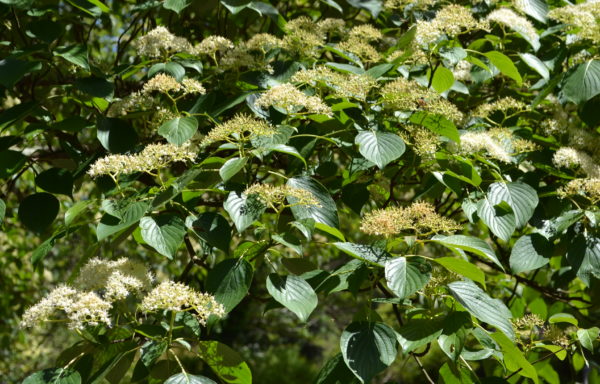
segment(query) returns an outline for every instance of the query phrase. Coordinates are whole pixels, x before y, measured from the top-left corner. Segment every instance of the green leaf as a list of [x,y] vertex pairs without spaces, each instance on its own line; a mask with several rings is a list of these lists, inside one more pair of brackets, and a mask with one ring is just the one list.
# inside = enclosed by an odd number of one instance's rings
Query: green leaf
[[477,207],[477,214],[495,235],[507,242],[509,241],[516,228],[516,219],[515,214],[509,205],[505,202],[501,202],[498,204],[493,204],[490,198],[487,196],[478,202]]
[[163,384],[217,384],[216,382],[204,376],[195,375],[189,374],[185,372],[181,372],[170,377]]
[[600,93],[600,61],[592,59],[584,63],[577,65],[574,70],[564,77],[561,88],[562,95],[568,100],[577,104],[582,104]]
[[380,322],[354,322],[344,329],[340,339],[340,346],[344,360],[347,366],[362,383],[369,383],[374,376],[392,364],[396,358],[397,354],[397,342],[394,330],[385,324]]
[[593,327],[588,329],[579,329],[577,332],[577,337],[582,346],[588,350],[593,353],[594,349],[593,343],[598,337],[600,333],[600,328],[596,327]]
[[109,236],[122,230],[127,228],[136,223],[142,218],[151,205],[147,202],[143,201],[135,202],[128,204],[117,212],[106,213],[101,219],[96,230],[97,239],[100,241]]
[[502,333],[494,332],[496,333],[491,334],[492,338],[496,341],[502,350],[503,359],[507,369],[512,372],[519,370],[517,374],[532,379],[534,383],[538,384],[538,375],[535,368],[525,357],[521,351],[512,340],[508,338]]
[[240,158],[236,157],[230,159],[226,161],[220,169],[219,173],[223,181],[227,181],[237,174],[238,172],[242,170],[247,162],[247,158]]
[[435,258],[433,261],[441,265],[445,268],[450,271],[458,274],[479,283],[485,288],[485,276],[484,272],[472,263],[463,259],[452,257],[441,257],[439,258]]
[[346,0],[348,4],[356,8],[367,10],[372,16],[374,20],[377,18],[382,9],[383,4],[382,0]]
[[70,369],[58,368],[53,368],[47,369],[37,372],[27,377],[21,384],[81,384],[82,381],[79,372]]
[[182,81],[185,76],[185,68],[180,64],[176,62],[169,62],[167,63],[162,63],[154,64],[148,71],[148,78],[152,77],[159,72],[163,72],[175,78],[178,82]]
[[75,88],[94,97],[102,98],[104,99],[111,100],[114,94],[114,84],[106,79],[93,76],[87,78],[77,79],[74,83]]
[[531,68],[537,72],[544,80],[549,80],[550,74],[548,67],[540,59],[533,55],[528,53],[520,53],[519,55],[522,60]]
[[18,211],[18,216],[21,222],[29,229],[37,232],[41,232],[53,223],[59,212],[60,206],[58,199],[51,194],[47,193],[36,193],[26,197],[26,198],[21,201]]
[[458,143],[460,142],[460,134],[454,124],[443,116],[423,111],[417,111],[411,115],[409,120],[413,123],[424,127],[435,133],[446,137]]
[[4,200],[0,199],[0,226],[3,222],[5,217],[6,211],[6,202],[5,204]]
[[542,226],[536,231],[541,235],[550,240],[560,235],[572,225],[579,221],[584,215],[584,212],[580,210],[571,210],[563,213],[559,216],[542,222]]
[[199,357],[208,364],[218,377],[224,382],[230,384],[252,384],[252,374],[247,364],[237,352],[226,345],[217,341],[200,341],[199,346]]
[[370,262],[383,267],[387,263],[393,260],[393,257],[385,249],[372,245],[359,244],[347,242],[337,242],[332,245],[349,255],[358,259]]
[[559,313],[552,315],[548,320],[549,324],[562,323],[567,323],[571,324],[575,326],[578,326],[578,320],[573,315],[566,313]]
[[267,290],[274,299],[281,304],[297,315],[302,322],[306,322],[309,316],[316,307],[318,302],[317,295],[311,286],[303,279],[299,277],[291,275],[287,276],[280,276],[276,274],[270,274],[267,279]]
[[547,20],[548,6],[544,0],[522,0],[519,4],[519,9],[526,13],[526,14],[543,23],[546,23]]
[[401,327],[397,334],[398,341],[402,348],[403,353],[406,354],[437,339],[442,334],[443,328],[443,320],[438,318],[436,319],[413,319]]
[[226,259],[215,266],[208,274],[206,282],[206,291],[214,296],[217,301],[225,307],[225,311],[229,312],[239,304],[247,294],[251,284],[253,276],[253,269],[249,262],[243,259]]
[[339,221],[336,204],[329,192],[323,185],[313,178],[307,177],[296,177],[288,179],[286,185],[292,187],[302,189],[310,192],[318,202],[320,206],[295,204],[298,200],[288,197],[289,204],[294,204],[291,208],[293,214],[296,220],[310,219],[314,219],[316,223],[321,223],[333,228],[339,228]]
[[20,171],[25,164],[27,159],[21,152],[10,150],[0,151],[0,179],[5,179]]
[[514,331],[510,319],[512,316],[510,311],[503,302],[497,299],[493,299],[484,291],[471,281],[456,281],[447,285],[452,296],[474,316],[481,321],[489,324],[499,329],[511,339],[515,338]]
[[143,344],[140,350],[141,354],[140,359],[144,365],[148,368],[152,367],[156,360],[166,352],[168,345],[167,341],[150,340]]
[[523,227],[532,216],[539,202],[536,190],[527,184],[520,182],[513,182],[507,183],[497,182],[490,185],[487,196],[493,206],[505,201],[511,207],[514,213],[517,227]]
[[186,227],[199,237],[210,245],[228,253],[231,240],[231,227],[225,218],[219,214],[214,212],[205,212],[195,216],[187,216],[185,223]]
[[165,123],[159,127],[158,132],[161,136],[165,137],[169,143],[174,144],[179,146],[191,139],[198,129],[198,121],[193,117],[178,117]]
[[245,196],[244,194],[233,191],[232,190],[224,204],[224,208],[228,213],[235,225],[238,232],[242,232],[254,222],[259,219],[266,209],[265,205],[261,203],[255,195]]
[[247,7],[253,1],[251,0],[220,0],[221,4],[230,11],[234,15],[238,13]]
[[307,167],[306,159],[304,158],[296,148],[289,145],[281,144],[274,144],[272,145],[266,146],[261,148],[261,150],[271,152],[273,151],[283,153],[294,156],[295,157],[302,161],[305,167]]
[[53,52],[54,56],[61,57],[70,62],[88,71],[90,70],[89,63],[87,46],[82,44],[56,48]]
[[431,84],[431,85],[438,93],[442,93],[450,89],[454,83],[454,76],[452,72],[448,69],[442,66],[440,66],[435,70]]
[[163,215],[156,217],[145,217],[141,218],[139,226],[141,230],[141,235],[144,241],[154,248],[157,252],[170,259],[175,255],[184,238],[186,231],[183,220],[177,216],[173,215]]
[[35,179],[36,185],[48,192],[56,194],[63,194],[71,197],[73,186],[73,176],[68,170],[61,168],[52,168],[38,174]]
[[368,160],[376,164],[382,170],[386,165],[402,156],[405,150],[405,145],[401,138],[396,134],[388,132],[374,131],[362,131],[355,137],[355,142],[359,147],[359,152]]
[[339,353],[327,361],[320,371],[314,384],[354,384],[358,383],[358,380],[350,370],[345,363],[342,354]]
[[509,262],[513,273],[518,273],[525,272],[537,269],[549,263],[549,260],[552,254],[552,247],[550,242],[542,235],[534,233],[534,234],[523,236],[517,240],[512,249]]
[[131,124],[126,120],[115,118],[106,118],[102,116],[98,118],[97,125],[97,138],[106,150],[112,153],[124,153],[133,149],[137,143],[138,139],[137,133]]
[[65,225],[67,226],[71,225],[75,219],[81,215],[93,202],[89,200],[83,200],[79,201],[69,208],[65,213],[65,219],[64,217]]
[[192,0],[166,0],[163,4],[163,8],[171,10],[177,13],[178,14],[185,8],[191,4]]
[[42,67],[41,63],[37,62],[26,61],[9,58],[0,61],[0,84],[9,89],[27,74],[41,69]]
[[469,252],[491,260],[500,267],[503,268],[494,251],[489,244],[485,242],[485,241],[475,237],[462,235],[444,236],[438,236],[432,238],[432,240],[450,248],[459,249]]
[[482,54],[488,58],[493,65],[503,74],[512,79],[516,82],[518,86],[522,86],[522,78],[517,69],[515,65],[509,57],[500,52],[496,51],[491,51]]
[[426,285],[431,276],[431,266],[423,259],[399,257],[385,263],[385,277],[388,286],[396,296],[402,299],[408,297]]
[[592,277],[600,278],[600,239],[591,235],[586,235],[580,234],[573,239],[567,250],[567,260],[577,275],[588,287],[590,286]]

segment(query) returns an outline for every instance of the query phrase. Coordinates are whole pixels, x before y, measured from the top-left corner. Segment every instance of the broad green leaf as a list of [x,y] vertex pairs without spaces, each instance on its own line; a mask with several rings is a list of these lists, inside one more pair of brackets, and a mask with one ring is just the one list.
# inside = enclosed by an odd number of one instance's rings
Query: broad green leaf
[[472,327],[471,315],[466,312],[460,311],[458,312],[452,312],[443,319],[443,332],[438,338],[438,344],[444,353],[455,362],[460,358],[462,353],[469,333],[468,329]]
[[111,82],[103,78],[93,76],[91,77],[77,79],[74,83],[74,87],[80,91],[88,94],[94,97],[106,99],[108,101],[112,100],[114,93],[114,83]]
[[231,240],[231,227],[225,218],[219,214],[214,212],[205,212],[195,216],[190,215],[186,218],[185,225],[189,229],[196,235],[210,245],[219,249],[229,254],[229,247]]
[[182,81],[185,75],[185,68],[180,64],[176,62],[169,62],[167,63],[162,63],[154,64],[148,71],[148,78],[153,77],[156,73],[163,72],[175,78],[178,82]]
[[572,210],[563,213],[559,216],[542,222],[542,226],[536,231],[541,235],[550,240],[556,237],[561,235],[564,231],[577,222],[584,216],[584,212],[580,210]]
[[175,255],[184,238],[186,231],[183,220],[177,216],[173,215],[163,215],[155,217],[142,217],[139,224],[143,240],[156,250],[157,252],[170,259]]
[[393,257],[385,249],[372,245],[359,244],[347,242],[337,242],[332,245],[349,255],[358,259],[370,262],[383,267],[387,262],[393,261]]
[[280,276],[276,274],[270,274],[267,279],[267,290],[274,299],[281,304],[297,315],[302,322],[306,322],[309,316],[316,307],[318,302],[317,295],[311,286],[303,279],[299,277],[291,275],[287,276]]
[[0,226],[3,222],[5,217],[6,211],[6,202],[5,204],[4,200],[0,199]]
[[498,344],[502,350],[503,359],[506,367],[510,372],[518,371],[519,375],[530,378],[537,384],[539,381],[537,372],[534,366],[526,359],[524,355],[514,342],[501,333],[495,332],[491,336]]
[[50,369],[46,369],[42,371],[37,372],[27,377],[21,384],[81,384],[82,380],[79,372],[75,371],[71,369],[57,368],[52,368]]
[[238,305],[247,294],[251,284],[253,275],[253,269],[249,262],[243,259],[226,259],[215,266],[208,274],[206,282],[206,291],[212,294],[218,302],[224,306],[226,312],[230,312],[234,307]]
[[456,127],[452,122],[441,115],[431,113],[424,111],[417,111],[411,115],[410,120],[413,123],[423,126],[433,132],[446,137],[458,143],[460,142],[460,135]]
[[439,370],[439,382],[445,384],[469,384],[473,382],[473,378],[470,376],[470,372],[465,368],[463,368],[459,365],[451,365],[447,361]]
[[344,361],[342,354],[339,353],[327,361],[320,371],[314,384],[355,384],[359,382],[352,372],[347,366]]
[[9,58],[0,61],[0,84],[9,89],[27,74],[41,69],[43,65],[39,62],[26,61]]
[[355,137],[355,142],[359,147],[359,152],[368,160],[376,164],[382,170],[386,165],[402,156],[405,150],[405,145],[402,139],[396,134],[388,132],[374,131],[362,131]]
[[0,151],[0,179],[5,179],[11,176],[21,170],[26,163],[27,159],[21,152],[10,150]]
[[169,143],[174,144],[179,146],[191,139],[198,129],[198,121],[193,117],[178,117],[165,123],[159,127],[158,132],[161,136],[165,137]]
[[360,75],[365,73],[364,69],[353,65],[341,63],[329,62],[324,64],[326,65],[325,66],[329,67],[339,72],[346,73],[351,73],[356,75]]
[[248,366],[239,353],[223,343],[216,341],[200,341],[198,355],[214,372],[224,383],[231,384],[252,384],[252,374]]
[[247,7],[248,7],[252,0],[220,0],[221,4],[230,11],[234,15],[238,13]]
[[86,45],[81,44],[77,45],[73,45],[64,47],[59,47],[53,51],[53,55],[61,57],[70,62],[88,71],[90,70],[88,59],[88,49]]
[[432,240],[448,247],[451,248],[459,249],[476,254],[482,257],[489,259],[502,268],[503,268],[494,251],[489,244],[485,242],[485,241],[475,237],[462,235],[453,235],[451,236],[435,236]]
[[442,93],[450,89],[454,83],[454,77],[452,71],[442,66],[440,66],[435,70],[431,84],[434,90],[435,89],[438,93]]
[[149,368],[166,352],[168,345],[166,340],[157,341],[159,340],[150,340],[143,344],[140,350],[141,354],[140,359],[145,366]]
[[373,19],[376,19],[381,11],[384,3],[380,0],[346,0],[348,4],[356,8],[362,9],[366,10],[372,15]]
[[550,74],[548,67],[541,60],[535,56],[529,53],[520,53],[519,55],[522,60],[531,68],[537,72],[544,80],[549,80]]
[[97,138],[106,150],[112,153],[125,153],[133,149],[137,143],[138,139],[137,133],[131,124],[127,121],[122,119],[99,117],[96,127],[97,127]]
[[491,51],[482,54],[488,58],[493,65],[503,74],[512,79],[516,82],[518,86],[522,86],[522,78],[517,69],[515,65],[511,59],[502,53],[497,51]]
[[393,363],[397,355],[397,342],[394,330],[385,324],[380,322],[353,322],[342,333],[340,340],[340,346],[344,360],[347,366],[362,383],[369,383],[374,376],[385,369]]
[[173,375],[164,382],[164,384],[217,384],[216,382],[206,377],[197,375],[194,375],[184,372]]
[[121,210],[114,212],[115,211],[107,212],[101,219],[96,230],[97,239],[100,241],[109,236],[122,230],[127,228],[136,223],[142,218],[150,206],[149,202],[143,202],[134,202],[127,205]]
[[485,273],[474,264],[463,259],[452,257],[441,257],[439,258],[435,258],[433,261],[441,265],[445,268],[450,271],[458,274],[481,284],[485,288]]
[[507,242],[509,241],[516,228],[516,219],[515,214],[510,206],[505,202],[501,202],[498,204],[494,204],[488,196],[487,196],[478,202],[477,207],[477,214],[495,235]]
[[406,354],[437,339],[442,334],[443,328],[443,322],[441,318],[433,319],[426,319],[413,319],[403,325],[397,333],[397,339],[402,348],[403,353]]
[[181,11],[192,3],[192,0],[165,0],[163,4],[163,8],[171,10],[179,14]]
[[72,205],[65,213],[65,219],[64,217],[65,225],[67,226],[71,225],[75,219],[81,215],[93,202],[89,200],[83,200]]
[[29,229],[37,232],[41,232],[53,223],[59,212],[60,204],[57,198],[51,194],[47,193],[35,193],[24,198],[19,205],[18,216],[21,222]]
[[388,287],[401,299],[406,298],[425,286],[431,277],[431,266],[423,259],[399,257],[385,263],[385,276]]
[[237,174],[238,172],[242,170],[247,162],[247,158],[241,158],[235,157],[227,160],[219,170],[219,173],[223,181],[227,181]]
[[559,313],[552,315],[548,320],[549,324],[560,323],[567,323],[571,324],[575,326],[578,326],[578,320],[573,315],[566,313]]
[[600,93],[600,61],[592,59],[575,67],[575,69],[566,76],[564,77],[561,88],[562,90],[562,95],[568,100],[576,104],[581,104],[592,98]]
[[542,23],[546,23],[547,20],[548,6],[545,0],[521,0],[518,4],[518,8],[525,13],[530,16]]
[[499,329],[511,339],[515,339],[515,334],[510,319],[512,315],[510,311],[503,302],[497,299],[493,299],[484,291],[471,281],[466,280],[453,282],[448,285],[449,290],[453,297],[474,316],[481,321],[489,324]]
[[257,197],[253,195],[249,196],[245,196],[244,194],[233,191],[232,190],[224,204],[224,208],[228,213],[235,225],[238,232],[242,232],[255,221],[260,218],[266,209],[265,205],[260,202]]
[[297,149],[289,145],[281,144],[274,144],[272,145],[266,146],[262,148],[261,149],[265,151],[271,152],[275,151],[276,152],[284,153],[295,157],[302,161],[305,167],[307,167],[307,163],[305,158],[300,154]]
[[497,205],[504,201],[511,207],[514,214],[517,227],[523,227],[532,216],[535,209],[539,202],[536,190],[527,184],[520,182],[514,182],[506,183],[498,182],[490,185],[488,190],[487,197],[492,205]]
[[587,235],[580,234],[573,239],[567,250],[567,260],[577,275],[588,287],[590,286],[592,277],[600,278],[600,239],[591,235]]
[[518,273],[525,272],[537,269],[549,263],[549,260],[552,254],[552,245],[544,236],[535,233],[533,234],[523,236],[517,240],[512,249],[509,262],[513,273]]
[[52,168],[38,174],[35,179],[36,185],[45,191],[56,194],[63,194],[71,197],[73,186],[73,176],[68,170],[61,168]]
[[600,328],[596,327],[593,327],[588,329],[579,329],[577,332],[577,337],[582,346],[588,350],[593,353],[594,349],[593,342],[598,339],[600,332]]
[[339,228],[339,221],[336,203],[331,196],[328,190],[323,185],[313,178],[301,176],[288,179],[286,185],[308,191],[313,195],[318,202],[320,206],[295,204],[298,200],[288,197],[288,202],[294,205],[290,208],[296,220],[310,219],[314,219],[316,223],[321,223],[333,228]]

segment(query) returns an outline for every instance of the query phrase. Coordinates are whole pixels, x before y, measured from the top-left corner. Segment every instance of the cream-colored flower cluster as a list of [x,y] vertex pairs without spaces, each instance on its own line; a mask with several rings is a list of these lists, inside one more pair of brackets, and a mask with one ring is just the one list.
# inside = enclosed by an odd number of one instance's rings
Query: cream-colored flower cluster
[[274,71],[269,62],[266,54],[272,49],[282,46],[282,41],[274,35],[264,33],[253,35],[248,41],[238,43],[234,48],[229,50],[224,53],[219,63],[222,70],[239,70],[242,68],[247,68],[253,70],[266,71],[270,73]]
[[290,198],[292,205],[301,205],[322,206],[311,192],[306,190],[285,185],[258,184],[254,184],[250,186],[242,193],[247,196],[256,195],[263,203],[272,207],[278,206],[285,203],[286,198]]
[[491,103],[486,103],[479,106],[473,111],[472,115],[484,118],[489,117],[492,113],[497,112],[504,112],[505,114],[509,111],[522,111],[526,109],[526,104],[511,97],[505,97],[495,101]]
[[209,132],[206,137],[202,140],[201,145],[206,146],[219,141],[240,142],[246,142],[254,138],[262,136],[273,136],[276,132],[277,129],[264,120],[255,118],[245,114],[238,114],[231,119],[223,123],[218,125]]
[[155,57],[176,53],[192,53],[192,45],[184,38],[175,36],[162,26],[157,27],[138,39],[135,43],[138,54],[142,56]]
[[371,44],[383,39],[382,32],[367,23],[363,25],[355,26],[350,30],[344,40],[338,44],[338,47],[343,50],[354,54],[366,62],[375,62],[381,60],[381,55],[376,47]]
[[455,79],[459,81],[464,81],[462,82],[471,81],[472,79],[471,72],[472,68],[472,64],[469,62],[465,60],[460,60],[453,69],[452,71]]
[[494,22],[502,25],[508,27],[536,45],[539,40],[539,36],[534,26],[524,17],[519,15],[509,8],[501,8],[491,12],[487,17],[486,20],[490,22]]
[[374,88],[378,86],[377,80],[366,74],[359,75],[337,72],[326,66],[319,66],[313,69],[305,69],[300,71],[293,75],[290,81],[304,84],[308,84],[314,87],[324,86],[332,90],[334,95],[338,97],[355,98],[361,100],[365,100],[369,92]]
[[283,109],[290,114],[297,114],[301,113],[312,114],[320,114],[332,116],[332,109],[318,96],[309,96],[290,83],[284,83],[273,87],[266,91],[256,100],[255,105],[261,108],[276,107]]
[[439,136],[428,129],[420,126],[410,124],[403,127],[408,133],[408,137],[403,137],[404,141],[411,144],[414,152],[425,160],[430,160],[434,158],[436,153],[440,146],[441,142]]
[[282,46],[288,51],[308,57],[316,57],[321,46],[325,44],[326,34],[318,25],[309,18],[305,16],[302,16],[289,21],[286,25],[286,34],[283,39]]
[[416,82],[400,77],[391,82],[387,83],[381,90],[381,96],[386,108],[407,111],[423,110],[442,115],[455,122],[462,120],[463,115],[454,104],[443,98],[436,92],[422,87]]
[[197,155],[189,149],[189,145],[178,146],[173,144],[150,144],[139,153],[130,155],[123,155],[117,154],[113,155],[109,155],[96,161],[88,170],[88,174],[93,178],[104,175],[108,175],[114,178],[122,174],[129,174],[139,172],[149,172],[166,167],[175,162],[179,162],[194,161]]
[[219,317],[224,316],[225,310],[223,306],[215,300],[213,296],[209,294],[199,292],[184,284],[171,281],[166,281],[155,287],[143,300],[140,306],[141,312],[156,312],[164,310],[177,312],[188,311],[194,311],[196,317],[201,324],[205,325],[208,318],[212,315]]
[[360,229],[367,234],[380,235],[388,237],[411,231],[419,235],[441,232],[454,232],[461,229],[461,226],[453,220],[442,216],[436,213],[434,207],[430,204],[426,202],[415,202],[411,206],[405,207],[390,207],[373,211],[365,215],[362,220]]
[[441,37],[445,35],[452,37],[457,35],[464,31],[476,29],[487,29],[487,24],[476,20],[473,16],[471,10],[463,6],[455,4],[450,4],[438,11],[435,18],[430,21],[419,20],[416,25],[417,29],[415,37],[416,42],[422,45],[428,45],[433,43]]
[[437,3],[437,0],[386,0],[384,3],[384,8],[392,10],[401,10],[408,6],[408,5],[412,5],[412,9],[425,9]]
[[571,147],[562,147],[554,153],[553,162],[557,167],[574,168],[578,167],[589,177],[596,178],[600,178],[600,165],[597,164],[592,157],[585,152]]
[[577,195],[586,197],[594,205],[600,202],[600,178],[597,177],[593,178],[583,178],[575,179],[570,181],[563,187],[559,188],[557,192],[560,197],[564,198],[568,196],[572,196]]
[[510,130],[503,128],[495,128],[487,131],[467,132],[461,135],[460,147],[462,153],[469,154],[485,151],[489,157],[504,162],[508,163],[512,161],[512,156],[525,152],[529,152],[538,149],[538,146],[533,142],[514,136]]
[[163,73],[160,73],[153,77],[143,85],[142,93],[146,94],[150,94],[154,92],[158,92],[166,94],[172,93],[176,93],[181,91],[185,94],[205,94],[206,90],[201,83],[194,79],[186,78],[180,83],[173,77]]
[[586,1],[578,4],[568,5],[564,7],[552,9],[548,14],[548,17],[552,19],[574,27],[573,31],[582,39],[588,39],[595,43],[600,43],[600,25],[599,21],[600,17],[600,2],[596,1]]
[[214,35],[208,37],[204,39],[199,43],[194,46],[193,50],[194,54],[199,55],[206,55],[214,58],[217,52],[222,53],[234,48],[234,45],[232,41],[226,38],[221,36]]

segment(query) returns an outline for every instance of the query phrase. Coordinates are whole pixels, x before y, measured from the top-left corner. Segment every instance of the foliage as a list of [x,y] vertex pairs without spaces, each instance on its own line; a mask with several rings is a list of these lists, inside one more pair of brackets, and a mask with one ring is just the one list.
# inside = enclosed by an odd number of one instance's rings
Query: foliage
[[3,29],[0,47],[0,180],[2,314],[2,378],[11,383],[219,383],[284,382],[347,383],[438,382],[599,382],[598,337],[600,258],[600,118],[600,60],[598,56],[600,2],[563,5],[556,1],[534,0],[442,3],[428,0],[202,1],[0,0]]

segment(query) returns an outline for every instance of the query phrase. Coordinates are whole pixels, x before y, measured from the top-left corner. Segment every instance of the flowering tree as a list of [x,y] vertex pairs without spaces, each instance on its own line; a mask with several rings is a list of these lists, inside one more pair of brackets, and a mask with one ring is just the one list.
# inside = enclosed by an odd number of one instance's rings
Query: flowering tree
[[0,67],[3,106],[0,115],[0,215],[2,254],[2,372],[7,381],[29,383],[252,383],[266,383],[268,374],[256,370],[265,343],[255,336],[269,331],[269,343],[318,347],[318,370],[308,379],[268,365],[279,382],[301,383],[484,382],[599,382],[597,300],[600,271],[600,120],[599,1],[565,5],[541,0],[456,2],[451,4],[429,0],[201,1],[0,0],[3,28]]

